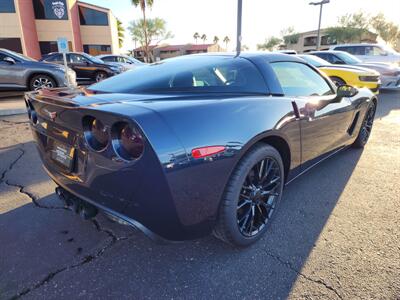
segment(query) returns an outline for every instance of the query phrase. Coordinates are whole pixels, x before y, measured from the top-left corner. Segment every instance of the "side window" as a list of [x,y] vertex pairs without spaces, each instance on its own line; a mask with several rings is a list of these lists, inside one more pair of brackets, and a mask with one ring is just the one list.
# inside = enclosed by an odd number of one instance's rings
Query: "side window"
[[330,62],[334,64],[344,64],[344,61],[342,59],[335,55],[331,55],[331,60]]
[[46,61],[49,62],[62,62],[63,60],[62,55],[60,54],[56,54],[54,55],[53,55],[47,58]]
[[333,94],[332,89],[321,75],[305,64],[294,62],[276,62],[270,64],[276,75],[285,95],[290,96],[296,96],[300,97],[305,96],[320,96]]
[[382,49],[380,47],[374,46],[367,46],[366,48],[365,55],[372,56],[380,56],[385,55],[386,52]]
[[6,56],[7,55],[5,55],[2,53],[0,53],[0,62],[3,61]]
[[106,62],[115,62],[116,61],[115,57],[111,56],[109,56],[101,58],[101,60],[102,60]]
[[317,56],[331,63],[332,63],[331,59],[331,55],[330,55],[326,53],[319,53],[315,55],[317,55]]
[[69,62],[72,63],[84,63],[88,62],[82,55],[74,54],[70,54],[69,57]]
[[117,62],[122,63],[127,63],[126,59],[122,57],[118,56],[119,57],[116,57]]

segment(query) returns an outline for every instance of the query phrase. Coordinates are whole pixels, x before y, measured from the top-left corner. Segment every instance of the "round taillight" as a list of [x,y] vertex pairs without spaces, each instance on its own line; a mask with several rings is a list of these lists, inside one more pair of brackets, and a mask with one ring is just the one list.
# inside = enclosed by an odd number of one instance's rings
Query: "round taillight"
[[86,141],[90,147],[97,151],[101,151],[107,146],[109,139],[108,128],[99,120],[93,117],[87,117],[83,119],[84,134]]
[[126,160],[133,160],[139,158],[142,154],[144,150],[144,141],[143,137],[137,128],[132,125],[125,122],[119,122],[113,126],[112,132],[113,140],[113,146],[116,153],[122,158]]

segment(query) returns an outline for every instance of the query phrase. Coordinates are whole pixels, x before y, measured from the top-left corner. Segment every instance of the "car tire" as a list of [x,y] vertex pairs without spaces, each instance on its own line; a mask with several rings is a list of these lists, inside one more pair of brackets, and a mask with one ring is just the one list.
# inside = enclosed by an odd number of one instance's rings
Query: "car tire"
[[375,102],[372,101],[369,106],[366,113],[357,137],[353,144],[351,145],[355,148],[363,148],[366,144],[367,143],[372,130],[375,114],[376,110],[376,106]]
[[[220,206],[217,221],[213,233],[219,239],[236,247],[243,247],[251,245],[255,242],[264,234],[279,203],[281,198],[284,184],[284,169],[282,159],[278,151],[270,145],[264,144],[258,144],[249,151],[240,161],[233,172],[227,184]],[[258,191],[263,184],[266,189]],[[260,180],[260,173],[262,179],[266,174],[265,181]],[[262,197],[261,194],[272,191]],[[278,180],[273,176],[279,176]],[[253,184],[254,188],[249,189]],[[267,187],[270,191],[266,191]],[[275,182],[271,183],[273,179]]]
[[57,85],[54,79],[51,77],[47,75],[42,74],[38,74],[38,75],[33,76],[29,82],[29,89],[30,91],[34,91],[39,90],[45,88],[52,88],[57,87]]
[[330,78],[337,87],[342,86],[340,85],[344,85],[347,83],[342,79],[340,78],[335,76],[331,76]]
[[99,82],[107,78],[108,76],[108,74],[107,73],[102,71],[98,71],[97,73],[96,71],[95,78],[95,82]]

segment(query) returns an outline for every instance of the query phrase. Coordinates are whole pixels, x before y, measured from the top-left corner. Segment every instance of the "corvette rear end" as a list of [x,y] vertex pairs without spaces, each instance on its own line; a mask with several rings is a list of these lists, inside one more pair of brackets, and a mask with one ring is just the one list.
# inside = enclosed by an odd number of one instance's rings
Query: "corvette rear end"
[[[134,111],[138,118],[144,118],[150,113],[139,107],[134,107],[122,104],[112,104],[115,111],[125,111],[126,115],[110,111],[104,112],[101,108],[108,104],[96,99],[84,96],[80,89],[71,92],[57,91],[44,91],[26,94],[26,103],[33,133],[45,169],[50,176],[60,187],[57,192],[73,210],[88,218],[94,216],[97,207],[118,219],[122,220],[141,230],[151,237],[161,236],[168,239],[185,239],[185,231],[180,225],[161,164],[144,133],[130,115]],[[176,153],[186,160],[183,149],[175,149]],[[153,124],[158,123],[152,115]],[[158,234],[152,234],[155,230]]]

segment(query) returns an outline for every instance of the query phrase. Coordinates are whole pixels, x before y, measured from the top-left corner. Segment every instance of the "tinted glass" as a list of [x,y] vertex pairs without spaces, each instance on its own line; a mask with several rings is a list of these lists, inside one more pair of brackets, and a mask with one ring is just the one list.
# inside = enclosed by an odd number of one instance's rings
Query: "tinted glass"
[[110,54],[111,52],[111,46],[109,45],[83,45],[84,52],[91,55],[91,56],[95,56],[103,54]]
[[348,53],[344,52],[338,52],[334,54],[347,64],[356,64],[361,62],[361,60],[354,56]]
[[61,20],[67,20],[68,18],[68,9],[65,0],[33,0],[33,3],[35,15],[36,20],[37,19]]
[[61,54],[54,54],[56,55],[52,55],[45,59],[45,61],[50,62],[62,62],[63,60],[63,58]]
[[106,57],[102,57],[101,60],[105,62],[116,62],[116,57],[112,56],[108,56]]
[[325,66],[331,64],[329,62],[317,56],[313,55],[299,55],[299,57],[300,57],[306,61],[308,63],[316,67]]
[[318,96],[334,94],[331,88],[322,76],[314,70],[305,64],[293,62],[277,62],[271,63],[271,67],[272,67],[282,87],[283,91],[286,96]]
[[82,55],[76,54],[68,54],[67,57],[68,62],[73,63],[85,63],[89,61],[84,57]]
[[0,13],[14,13],[15,11],[14,0],[1,0],[0,3]]
[[247,60],[242,58],[201,56],[190,57],[184,56],[141,67],[101,82],[92,86],[91,89],[98,91],[118,93],[175,92],[173,91],[190,92],[195,92],[256,93],[261,93],[265,94],[267,90],[265,83],[261,75],[254,65]]
[[365,49],[365,55],[374,56],[381,56],[386,54],[386,52],[382,49],[380,47],[374,46],[366,46]]
[[24,51],[22,51],[22,47],[21,40],[18,38],[0,38],[0,48],[3,48],[11,50],[20,53]]
[[108,26],[108,17],[107,13],[106,13],[92,9],[81,6],[79,6],[80,24],[83,25],[99,25]]

